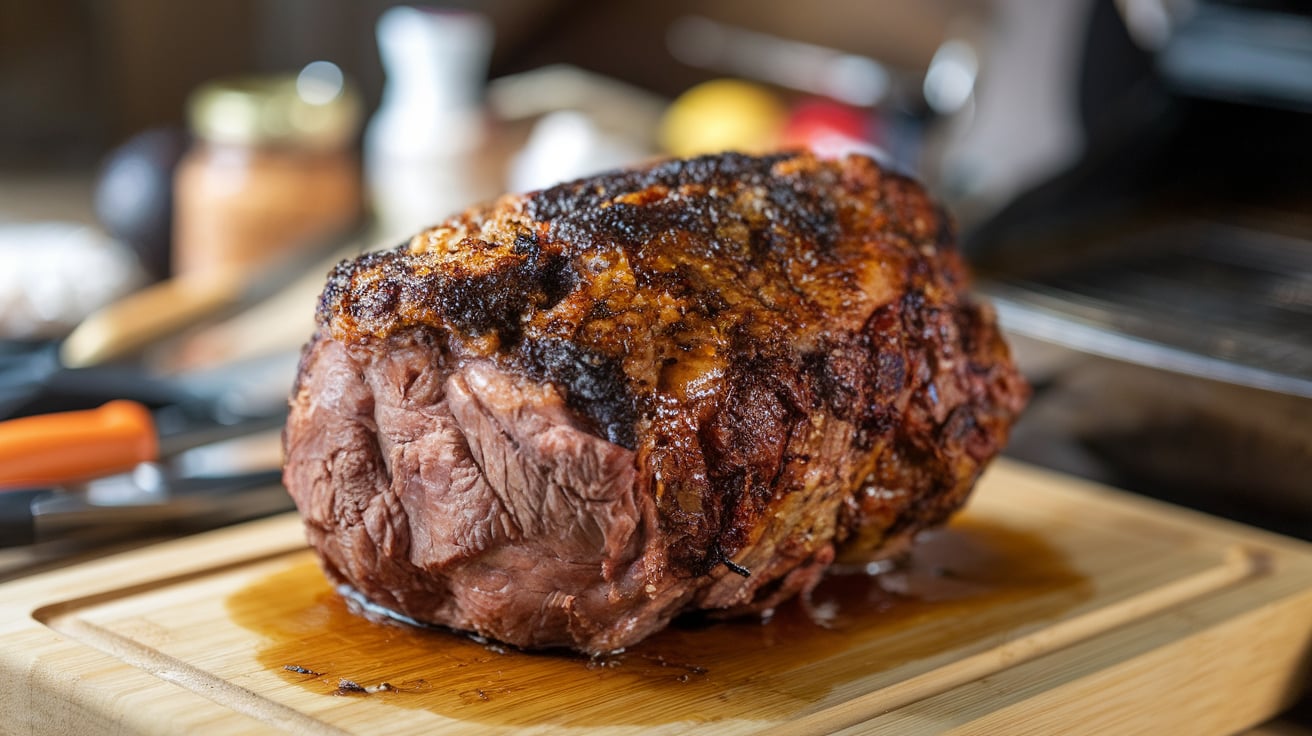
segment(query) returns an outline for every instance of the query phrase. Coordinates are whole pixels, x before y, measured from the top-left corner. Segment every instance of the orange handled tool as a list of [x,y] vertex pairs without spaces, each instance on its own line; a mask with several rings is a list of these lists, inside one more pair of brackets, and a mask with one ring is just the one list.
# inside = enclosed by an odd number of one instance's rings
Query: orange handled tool
[[159,459],[159,438],[152,415],[146,407],[134,401],[114,400],[94,409],[33,416],[0,422],[0,493],[6,488],[52,485],[130,470],[139,463]]

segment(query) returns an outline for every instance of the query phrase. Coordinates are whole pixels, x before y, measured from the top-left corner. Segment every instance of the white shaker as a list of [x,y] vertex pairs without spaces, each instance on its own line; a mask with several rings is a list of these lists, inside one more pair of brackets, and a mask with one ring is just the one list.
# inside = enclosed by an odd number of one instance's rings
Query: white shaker
[[394,7],[380,16],[376,34],[387,79],[381,105],[367,127],[365,139],[366,178],[378,224],[380,241],[390,244],[406,238],[477,202],[496,196],[501,186],[486,164],[480,166],[479,155],[488,138],[488,121],[482,101],[493,42],[493,29],[486,16],[466,11]]

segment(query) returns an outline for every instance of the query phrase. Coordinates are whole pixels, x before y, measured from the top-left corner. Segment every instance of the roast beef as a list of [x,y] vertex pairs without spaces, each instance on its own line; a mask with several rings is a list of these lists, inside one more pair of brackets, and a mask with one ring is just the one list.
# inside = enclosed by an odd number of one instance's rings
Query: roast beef
[[971,298],[950,221],[918,184],[859,155],[833,162],[798,153],[758,157],[723,154],[607,174],[478,207],[416,236],[403,246],[342,263],[331,275],[318,309],[318,330],[305,349],[285,436],[285,479],[328,577],[385,610],[526,647],[567,647],[594,654],[629,647],[689,610],[727,616],[763,610],[811,588],[835,559],[873,560],[899,550],[917,531],[941,523],[963,503],[983,467],[999,450],[1028,393],[988,310]]

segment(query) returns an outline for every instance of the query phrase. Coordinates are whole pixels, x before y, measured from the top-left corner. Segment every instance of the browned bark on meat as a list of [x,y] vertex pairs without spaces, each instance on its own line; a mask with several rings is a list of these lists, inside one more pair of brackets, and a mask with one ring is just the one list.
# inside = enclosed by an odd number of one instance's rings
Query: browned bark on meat
[[988,311],[971,299],[948,219],[917,184],[862,157],[827,162],[800,153],[761,157],[725,154],[609,174],[498,202],[451,219],[398,248],[343,263],[332,274],[319,306],[319,332],[307,348],[287,430],[287,482],[330,576],[411,617],[471,630],[523,646],[568,646],[596,653],[632,644],[688,609],[758,610],[811,587],[834,558],[882,556],[920,529],[940,523],[962,504],[984,465],[1000,450],[1028,392]]

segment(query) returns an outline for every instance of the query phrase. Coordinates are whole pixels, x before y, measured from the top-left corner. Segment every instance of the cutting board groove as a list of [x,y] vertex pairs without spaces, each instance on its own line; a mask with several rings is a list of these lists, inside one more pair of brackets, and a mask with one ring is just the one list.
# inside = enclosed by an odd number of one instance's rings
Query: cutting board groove
[[77,615],[79,610],[121,598],[125,598],[258,563],[289,557],[289,552],[234,562],[208,569],[104,592],[40,608],[33,612],[33,617],[55,631],[98,650],[115,659],[185,688],[233,711],[251,716],[262,722],[290,731],[311,734],[343,734],[347,733],[288,706],[275,702],[135,640],[88,622]]
[[[270,519],[0,585],[0,675],[22,687],[0,688],[0,733],[142,733],[283,731],[297,733],[914,733],[1079,732],[1158,733],[1178,729],[1197,734],[1233,732],[1267,719],[1300,693],[1312,657],[1312,546],[1004,461],[987,474],[969,509],[947,534],[926,541],[908,569],[873,586],[863,577],[821,588],[811,608],[782,609],[768,624],[741,622],[671,630],[618,658],[593,662],[557,655],[532,655],[480,645],[455,635],[379,626],[351,616],[318,574],[293,515]],[[894,582],[914,589],[922,568],[947,566],[949,586],[889,597]],[[342,677],[373,686],[385,679],[395,688],[365,696],[333,694]],[[306,666],[312,675],[289,673],[283,665]],[[1207,661],[1226,664],[1223,672],[1209,671]]]

